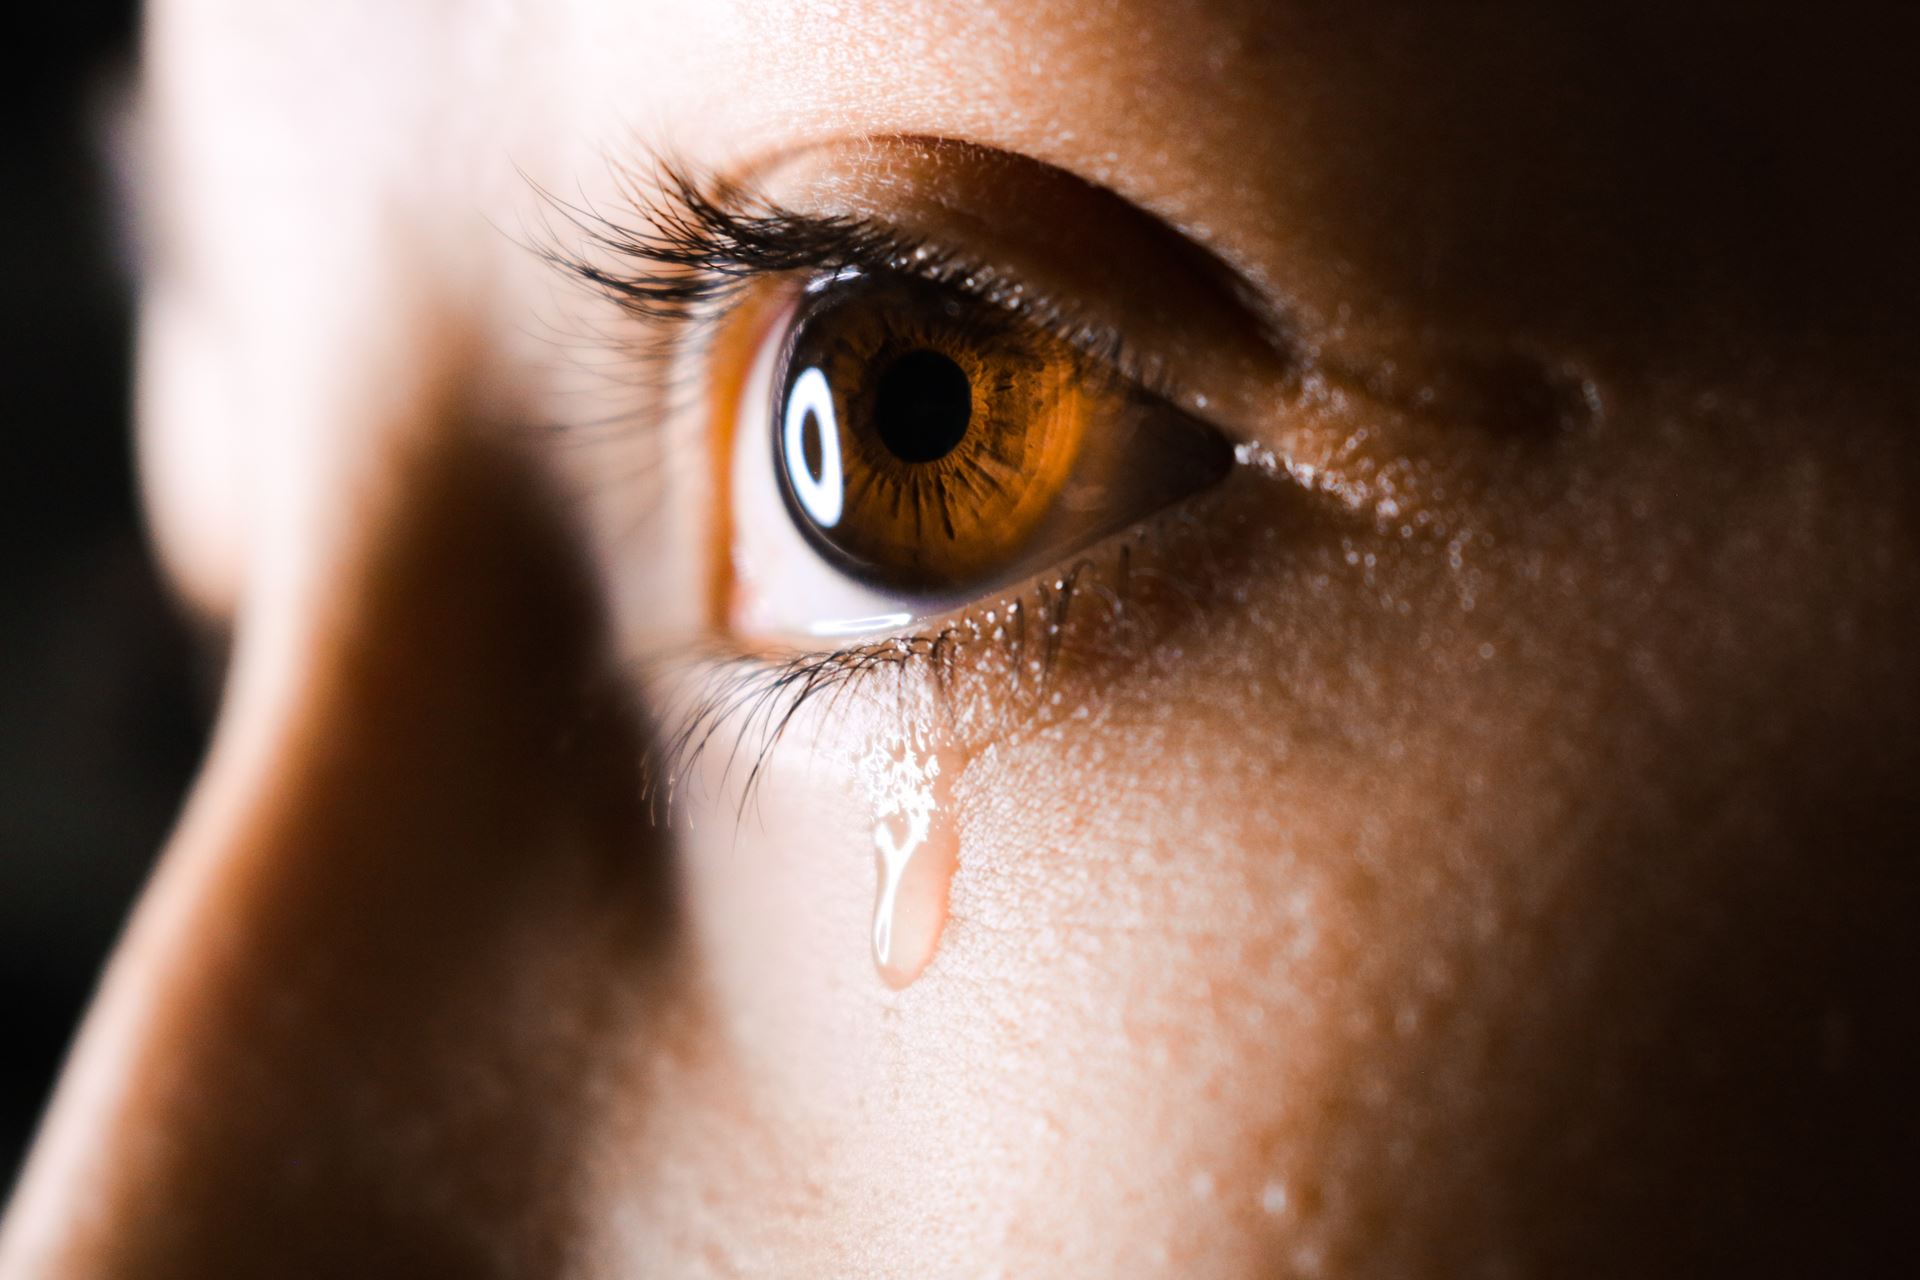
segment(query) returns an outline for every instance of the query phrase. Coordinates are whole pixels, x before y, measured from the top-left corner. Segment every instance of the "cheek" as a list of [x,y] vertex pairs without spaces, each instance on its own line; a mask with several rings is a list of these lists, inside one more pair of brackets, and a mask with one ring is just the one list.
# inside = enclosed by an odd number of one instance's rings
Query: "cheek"
[[[960,844],[945,928],[926,974],[897,992],[874,974],[875,815],[841,743],[854,718],[808,719],[776,748],[742,821],[732,821],[748,756],[707,778],[714,810],[683,840],[687,901],[702,973],[703,1080],[716,1105],[679,1116],[688,1170],[730,1134],[828,1203],[869,1205],[874,1213],[811,1213],[771,1187],[768,1213],[838,1257],[851,1241],[936,1268],[932,1239],[1118,1273],[1146,1255],[1203,1275],[1269,1268],[1406,1274],[1506,1257],[1523,1271],[1606,1257],[1630,1273],[1709,1219],[1720,1245],[1766,1255],[1750,1205],[1778,1206],[1780,1223],[1837,1193],[1819,1169],[1880,1167],[1872,1114],[1895,1100],[1901,1059],[1848,1056],[1858,1037],[1913,1043],[1889,974],[1908,971],[1911,879],[1879,874],[1908,833],[1843,815],[1876,813],[1903,761],[1860,748],[1864,688],[1879,685],[1896,719],[1911,693],[1889,667],[1896,630],[1847,623],[1862,637],[1845,663],[1805,664],[1798,618],[1859,608],[1821,568],[1885,538],[1870,528],[1780,526],[1793,495],[1749,487],[1700,505],[1693,487],[1652,478],[1470,550],[1344,535],[1284,517],[1231,520],[1237,547],[1288,547],[1205,608],[1075,715],[981,745],[951,784]],[[1853,832],[1845,863],[1818,856],[1832,821]],[[1627,538],[1631,516],[1668,536]],[[1714,539],[1687,532],[1711,513]]]
[[1808,1223],[1864,1217],[1902,1160],[1880,1117],[1898,1109],[1916,1032],[1893,973],[1909,972],[1914,878],[1889,871],[1913,837],[1907,809],[1887,802],[1909,761],[1896,746],[1914,687],[1877,589],[1840,571],[1889,541],[1876,516],[1839,503],[1820,513],[1789,470],[1702,493],[1703,460],[1667,457],[1601,501],[1559,505],[1450,566],[1447,546],[1300,540],[1136,678],[1117,682],[1090,723],[1002,749],[968,777],[995,816],[994,835],[964,847],[953,938],[973,919],[1054,1034],[1026,1042],[1068,1123],[1060,1160],[1083,1170],[1079,1201],[1169,1210],[1151,1229],[1184,1257],[1243,1247],[1311,1273],[1457,1274],[1504,1255],[1524,1274],[1602,1257],[1619,1274],[1734,1255],[1761,1261]]
[[[1271,803],[1235,803],[1249,779],[1216,767],[1230,736],[1208,721],[1159,732],[1139,723],[1075,721],[975,753],[941,798],[952,805],[959,847],[946,922],[927,971],[899,990],[877,974],[871,944],[879,875],[874,792],[854,778],[861,712],[800,723],[774,750],[737,824],[733,818],[753,745],[729,766],[722,743],[686,796],[695,822],[679,839],[698,1035],[666,1096],[700,1100],[659,1121],[654,1147],[695,1186],[750,1202],[754,1234],[801,1234],[838,1257],[852,1237],[896,1264],[936,1270],[953,1243],[1009,1259],[1068,1258],[1093,1273],[1117,1273],[1155,1251],[1218,1275],[1271,1254],[1267,1237],[1312,1194],[1292,1160],[1306,1114],[1304,1081],[1325,1073],[1325,993],[1345,961],[1325,947],[1325,913],[1337,895],[1303,820],[1278,831]],[[808,1211],[792,1204],[797,1185],[829,1204],[872,1210]],[[715,1157],[745,1144],[757,1153],[754,1173]],[[1166,770],[1162,749],[1193,757],[1195,769]]]
[[[691,953],[697,955],[699,1050],[688,1055],[681,1086],[659,1093],[694,1102],[661,1121],[665,1159],[706,1192],[752,1202],[753,1234],[799,1233],[840,1257],[852,1234],[896,1263],[935,1269],[956,1240],[982,1255],[1072,1262],[1089,1273],[1121,1273],[1142,1255],[1181,1259],[1198,1274],[1232,1274],[1272,1256],[1294,1222],[1316,1211],[1315,1113],[1349,1065],[1336,1044],[1359,1013],[1337,994],[1352,970],[1352,892],[1326,864],[1337,839],[1304,821],[1276,829],[1271,805],[1230,804],[1236,777],[1204,790],[1155,783],[1156,747],[1189,752],[1202,744],[1115,725],[1042,735],[982,752],[955,783],[960,849],[946,926],[927,972],[897,991],[876,974],[870,941],[876,893],[875,824],[867,795],[835,779],[835,759],[797,736],[778,750],[737,830],[726,811],[682,836],[682,873]],[[830,1204],[872,1210],[804,1211],[791,1203],[798,1185]],[[752,1174],[714,1156],[746,1144],[757,1154]]]

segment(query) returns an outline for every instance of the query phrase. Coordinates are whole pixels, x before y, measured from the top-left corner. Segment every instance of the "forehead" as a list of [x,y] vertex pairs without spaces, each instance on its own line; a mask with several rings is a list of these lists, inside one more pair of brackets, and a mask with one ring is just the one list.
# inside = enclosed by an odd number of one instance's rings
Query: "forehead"
[[1528,5],[1409,10],[1380,5],[1315,6],[1239,0],[1031,0],[997,4],[848,0],[776,4],[694,2],[267,5],[236,0],[160,0],[151,21],[152,90],[180,150],[196,153],[192,184],[238,202],[319,205],[372,185],[497,209],[529,174],[561,191],[593,179],[606,159],[666,154],[722,169],[821,138],[915,132],[974,140],[1057,164],[1142,204],[1282,291],[1315,291],[1312,262],[1336,263],[1346,279],[1433,306],[1470,307],[1503,290],[1537,313],[1568,293],[1607,292],[1623,271],[1669,271],[1705,254],[1728,276],[1783,246],[1747,229],[1789,223],[1803,239],[1847,227],[1829,255],[1900,237],[1896,183],[1913,174],[1915,143],[1869,122],[1911,118],[1909,80],[1895,65],[1914,21],[1887,16],[1739,22],[1724,14]]
[[[1796,121],[1832,122],[1840,109],[1895,91],[1871,74],[1915,23],[1882,16],[1737,23],[1708,11],[1676,15],[1665,7],[1481,5],[1466,11],[1362,3],[1332,6],[1250,0],[1022,0],[1018,3],[921,3],[908,0],[800,0],[779,4],[685,0],[385,4],[354,0],[317,9],[280,0],[156,0],[150,42],[163,66],[183,55],[245,84],[257,104],[300,99],[311,84],[357,85],[324,105],[345,127],[439,111],[498,127],[531,114],[589,121],[602,112],[646,142],[731,146],[827,130],[934,130],[958,136],[979,132],[1038,151],[1073,147],[1094,169],[1151,167],[1230,139],[1268,154],[1264,134],[1302,140],[1363,126],[1390,136],[1421,122],[1437,137],[1453,119],[1499,125],[1485,147],[1527,133],[1542,114],[1564,129],[1584,112],[1593,130],[1653,112],[1717,110],[1723,123],[1750,116],[1790,143]],[[1099,146],[1163,134],[1165,155],[1100,154]],[[1320,149],[1295,143],[1296,160]],[[1530,111],[1498,119],[1524,100]]]

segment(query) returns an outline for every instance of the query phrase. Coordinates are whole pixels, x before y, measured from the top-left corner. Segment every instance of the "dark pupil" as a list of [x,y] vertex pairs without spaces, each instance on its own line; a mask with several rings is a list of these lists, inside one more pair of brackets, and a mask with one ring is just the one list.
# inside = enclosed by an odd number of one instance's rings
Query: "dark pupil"
[[972,398],[968,377],[954,361],[936,351],[921,349],[900,356],[887,367],[879,379],[874,406],[874,425],[883,444],[901,460],[911,463],[934,462],[954,449],[963,439],[971,416]]

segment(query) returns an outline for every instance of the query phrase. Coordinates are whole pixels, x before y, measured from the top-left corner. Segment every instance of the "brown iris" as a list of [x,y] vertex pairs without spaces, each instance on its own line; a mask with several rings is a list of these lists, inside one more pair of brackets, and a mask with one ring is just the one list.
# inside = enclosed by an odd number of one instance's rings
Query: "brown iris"
[[795,323],[775,398],[777,466],[790,513],[812,542],[847,573],[873,584],[918,595],[953,591],[1005,572],[1021,560],[1072,474],[1089,418],[1086,361],[1064,346],[947,289],[910,278],[859,276],[830,282],[810,295]]

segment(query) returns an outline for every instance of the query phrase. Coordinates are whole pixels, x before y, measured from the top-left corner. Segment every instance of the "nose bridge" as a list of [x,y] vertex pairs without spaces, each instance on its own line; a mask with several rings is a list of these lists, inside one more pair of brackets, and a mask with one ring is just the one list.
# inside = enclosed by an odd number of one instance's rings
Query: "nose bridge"
[[[520,468],[498,455],[475,449],[416,468],[404,504],[342,561],[299,626],[274,628],[291,652],[247,654],[204,780],[111,967],[0,1237],[0,1276],[550,1273],[559,1261],[576,1137],[592,1124],[590,1099],[606,1093],[591,1064],[621,1060],[606,1043],[636,1036],[655,995],[668,927],[664,861],[650,854],[636,783],[637,738],[610,683],[592,598],[550,502]],[[298,676],[247,696],[247,661],[291,663]]]

